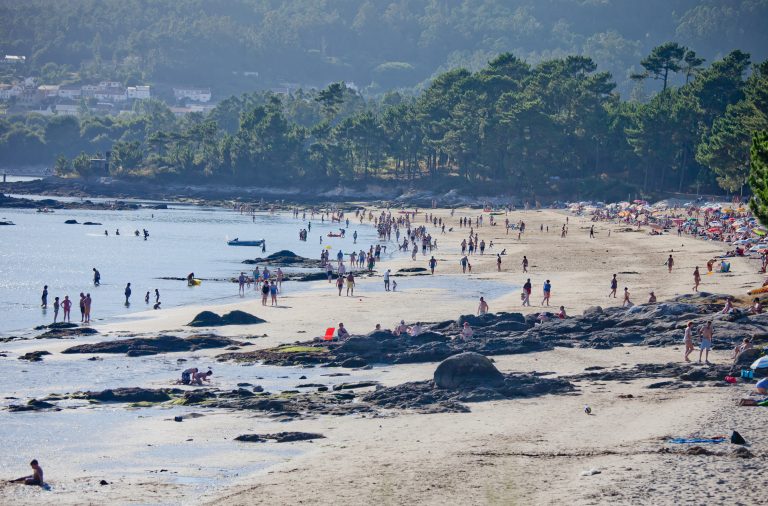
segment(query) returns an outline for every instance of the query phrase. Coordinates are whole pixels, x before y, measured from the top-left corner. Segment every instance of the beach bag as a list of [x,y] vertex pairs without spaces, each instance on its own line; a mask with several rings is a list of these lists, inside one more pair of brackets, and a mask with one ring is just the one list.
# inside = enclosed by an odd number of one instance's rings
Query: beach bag
[[741,372],[741,377],[747,379],[752,379],[754,376],[754,371],[750,369],[742,369]]
[[731,442],[732,444],[741,445],[745,445],[746,443],[745,439],[736,431],[733,431],[733,432],[731,436]]

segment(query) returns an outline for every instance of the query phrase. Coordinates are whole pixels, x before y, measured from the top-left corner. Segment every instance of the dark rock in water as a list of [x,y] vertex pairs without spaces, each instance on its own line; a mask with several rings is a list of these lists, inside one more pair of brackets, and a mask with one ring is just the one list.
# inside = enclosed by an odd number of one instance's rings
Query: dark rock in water
[[398,270],[397,272],[400,273],[405,273],[422,272],[426,272],[428,268],[418,267],[414,267],[410,268],[403,268]]
[[109,389],[98,392],[86,392],[83,394],[84,398],[104,402],[126,403],[147,402],[163,402],[171,399],[170,393],[180,393],[181,390],[170,389],[158,390],[148,389],[137,387],[121,388]]
[[25,354],[17,358],[20,360],[27,360],[31,362],[38,362],[43,360],[42,356],[51,355],[51,353],[47,351],[34,351]]
[[167,204],[157,204],[149,207],[152,209],[155,210],[167,210],[168,208]]
[[83,353],[125,353],[132,357],[174,352],[191,351],[196,351],[201,349],[222,348],[240,343],[224,337],[210,334],[203,334],[183,338],[172,336],[162,335],[155,338],[137,338],[80,345],[68,348],[62,352],[66,354]]
[[4,221],[0,221],[0,226],[13,226],[16,224],[10,221],[8,221],[2,220]]
[[[334,391],[348,390],[373,387],[379,385],[379,382],[375,381],[361,381],[356,383],[344,383],[332,386]],[[317,386],[322,386],[321,384]]]
[[265,258],[258,258],[251,260],[246,260],[242,262],[245,264],[255,264],[275,266],[309,267],[321,267],[321,262],[320,261],[299,256],[288,250],[282,250],[272,254]]
[[55,405],[45,401],[41,400],[31,399],[24,405],[12,405],[8,406],[8,411],[13,412],[34,411],[49,410],[53,410],[60,411],[60,409]]
[[96,329],[89,327],[71,327],[53,328],[35,338],[38,339],[69,339],[81,336],[86,336],[98,334]]
[[340,363],[341,367],[348,368],[356,368],[363,367],[368,364],[364,359],[360,358],[350,358]]
[[261,435],[257,434],[249,434],[241,435],[235,438],[236,441],[249,442],[265,442],[269,440],[273,440],[279,443],[301,441],[325,438],[323,435],[314,433],[296,432],[281,432],[273,434],[265,434]]
[[41,331],[39,330],[54,329],[71,329],[80,327],[77,323],[62,322],[59,322],[48,325],[42,325],[34,327],[34,330]]
[[257,393],[261,393],[264,392],[264,388],[262,386],[258,385],[254,387],[253,386],[253,391]]
[[488,386],[496,386],[503,382],[504,378],[487,357],[473,352],[466,352],[448,358],[441,363],[434,372],[434,383],[438,388],[453,389],[461,389],[479,385]]
[[66,224],[78,224],[78,221],[74,219],[70,219],[63,222]]
[[306,383],[304,384],[300,384],[295,387],[298,388],[316,388],[322,387],[326,386],[322,384],[310,383]]
[[83,225],[88,226],[101,226],[102,224],[102,223],[87,221],[88,222],[84,222]]
[[209,311],[204,311],[198,314],[187,326],[196,327],[208,327],[232,325],[251,325],[265,322],[266,321],[248,313],[239,310],[235,310],[222,316]]

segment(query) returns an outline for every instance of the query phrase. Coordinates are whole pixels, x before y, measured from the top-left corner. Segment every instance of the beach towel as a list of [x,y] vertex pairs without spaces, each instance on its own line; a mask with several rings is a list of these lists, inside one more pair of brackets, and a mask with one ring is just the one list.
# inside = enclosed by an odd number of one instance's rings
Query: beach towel
[[701,444],[706,443],[717,444],[725,442],[726,438],[722,436],[711,438],[674,438],[669,440],[668,443],[675,444]]

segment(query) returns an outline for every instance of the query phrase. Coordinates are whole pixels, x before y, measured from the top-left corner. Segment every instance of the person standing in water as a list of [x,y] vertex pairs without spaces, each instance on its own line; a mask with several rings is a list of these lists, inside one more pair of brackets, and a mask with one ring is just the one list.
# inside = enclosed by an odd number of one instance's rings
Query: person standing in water
[[67,294],[62,302],[61,306],[63,310],[63,315],[62,322],[71,322],[71,307],[72,303]]
[[124,291],[125,299],[125,306],[129,306],[130,304],[130,297],[132,292],[131,287],[131,283],[127,283],[127,284]]
[[94,266],[93,271],[93,280],[94,286],[99,286],[101,277],[100,273]]
[[48,291],[48,287],[49,286],[45,285],[44,286],[41,298],[41,302],[42,302],[41,306],[43,309],[47,309]]
[[246,277],[244,272],[241,272],[238,278],[239,292],[238,292],[240,296],[244,296],[245,286]]
[[53,324],[54,322],[56,324],[60,306],[59,297],[55,297],[53,304],[54,316]]
[[79,307],[81,315],[81,323],[85,323],[85,295],[82,291],[80,294],[79,305]]
[[155,289],[155,302],[156,304],[160,302],[160,294],[159,289]]
[[85,323],[90,323],[90,315],[91,311],[92,299],[90,295],[90,293],[87,293],[84,301],[85,317]]

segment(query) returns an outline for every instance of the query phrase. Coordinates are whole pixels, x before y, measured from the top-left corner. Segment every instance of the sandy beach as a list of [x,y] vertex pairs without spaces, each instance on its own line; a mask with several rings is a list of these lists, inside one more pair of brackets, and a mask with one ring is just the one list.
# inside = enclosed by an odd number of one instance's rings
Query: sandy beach
[[[761,500],[759,473],[767,445],[760,408],[736,408],[736,399],[749,395],[747,384],[726,388],[711,385],[680,389],[648,389],[649,379],[614,382],[580,381],[574,394],[473,403],[469,413],[388,412],[380,416],[325,416],[286,422],[255,418],[243,413],[221,411],[185,422],[183,435],[170,430],[160,415],[137,425],[120,443],[126,449],[184,439],[229,439],[244,432],[304,431],[322,433],[326,439],[285,444],[283,453],[268,455],[253,446],[224,448],[207,463],[202,455],[199,464],[235,469],[252,462],[226,489],[197,494],[192,486],[134,470],[82,474],[76,458],[48,464],[50,481],[56,484],[51,493],[0,484],[0,502],[76,504],[362,504],[606,504],[758,504]],[[499,226],[484,225],[474,230],[492,247],[471,257],[472,274],[461,274],[459,245],[470,229],[458,227],[458,217],[478,217],[479,210],[458,209],[452,218],[449,210],[428,210],[446,221],[445,235],[429,226],[440,247],[430,254],[384,256],[375,276],[358,278],[354,297],[338,296],[334,286],[324,281],[285,284],[278,307],[263,307],[255,291],[235,303],[189,306],[139,313],[94,326],[102,335],[78,339],[79,344],[124,336],[189,335],[193,331],[185,326],[202,309],[222,314],[237,308],[267,320],[260,325],[221,327],[215,333],[251,341],[247,351],[307,340],[342,321],[352,334],[366,334],[378,324],[390,329],[398,322],[438,322],[477,312],[477,293],[484,294],[492,312],[539,313],[543,281],[552,280],[551,312],[563,305],[571,316],[593,306],[621,306],[623,287],[628,287],[634,304],[646,303],[651,290],[661,301],[692,292],[693,269],[725,251],[726,245],[673,235],[649,236],[647,230],[596,222],[594,240],[589,237],[590,220],[554,210],[516,211],[496,216]],[[590,367],[631,367],[636,364],[680,362],[682,349],[623,346],[610,349],[562,348],[544,352],[493,357],[501,372],[547,372],[554,376],[575,375]],[[731,273],[704,275],[699,291],[736,295],[746,304],[746,291],[763,283],[759,260],[733,257]],[[670,437],[729,435],[735,428],[747,437],[754,459],[737,458],[728,443],[711,447],[713,455],[691,455],[663,444]],[[377,366],[362,373],[386,386],[431,378],[437,364]],[[426,266],[431,254],[439,261],[434,275],[397,273],[400,269]],[[520,288],[529,277],[533,284],[532,307],[521,307]],[[396,275],[397,292],[384,292],[381,274],[386,268]],[[504,219],[526,222],[526,231],[518,241],[517,230],[505,234]],[[709,357],[715,363],[728,363],[731,351],[717,350]],[[618,274],[618,298],[608,297],[612,274]],[[61,341],[45,344],[53,354],[73,344]],[[25,342],[16,353],[41,349],[39,343]],[[211,361],[221,350],[205,350],[196,355]],[[495,255],[505,249],[501,271],[497,271]],[[670,253],[676,258],[671,274],[664,263]],[[529,259],[529,274],[521,272],[523,254]],[[104,450],[104,454],[119,459],[117,447]],[[559,237],[568,216],[568,236]],[[422,211],[412,223],[425,224]],[[182,462],[167,462],[171,471]],[[99,488],[102,477],[112,484]],[[270,464],[255,470],[261,460]]]

